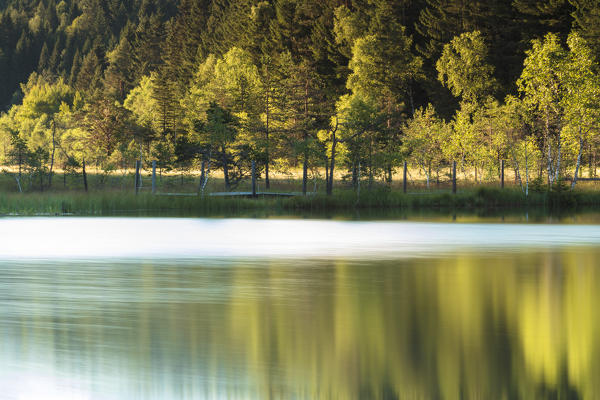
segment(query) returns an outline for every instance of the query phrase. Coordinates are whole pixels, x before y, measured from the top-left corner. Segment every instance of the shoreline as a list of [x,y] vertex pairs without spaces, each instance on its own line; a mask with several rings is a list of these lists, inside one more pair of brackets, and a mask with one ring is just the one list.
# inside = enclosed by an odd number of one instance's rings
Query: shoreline
[[87,193],[79,191],[14,193],[0,193],[0,216],[60,215],[115,215],[121,213],[145,213],[157,216],[164,214],[178,213],[202,216],[224,216],[242,213],[265,212],[288,214],[317,213],[350,213],[355,212],[392,213],[431,212],[445,214],[456,212],[475,213],[499,211],[506,212],[536,212],[544,214],[600,209],[600,191],[584,190],[549,192],[532,192],[527,197],[517,188],[494,188],[482,186],[459,191],[456,195],[445,191],[414,193],[405,193],[381,189],[361,192],[360,196],[350,189],[335,190],[333,195],[318,194],[282,198],[260,197],[256,198],[197,196],[161,196],[148,193],[135,194],[122,191],[92,191]]

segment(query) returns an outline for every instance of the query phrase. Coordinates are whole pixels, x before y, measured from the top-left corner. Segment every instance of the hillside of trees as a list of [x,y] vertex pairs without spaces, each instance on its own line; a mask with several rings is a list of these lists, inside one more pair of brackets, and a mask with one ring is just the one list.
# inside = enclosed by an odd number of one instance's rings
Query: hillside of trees
[[442,169],[455,160],[466,177],[472,170],[478,182],[497,178],[499,160],[505,160],[525,192],[532,180],[553,184],[564,176],[595,175],[600,137],[600,6],[594,0],[472,0],[124,0],[0,0],[0,163],[19,179],[50,186],[55,170],[78,171],[84,162],[109,171],[131,168],[136,160],[157,160],[160,169],[201,170],[204,178],[216,169],[222,171],[227,190],[247,177],[254,160],[268,189],[271,172],[301,168],[305,193],[309,177],[324,173],[331,194],[335,175],[343,171],[355,186],[360,179],[390,184],[398,167],[406,161],[430,180],[439,179]]

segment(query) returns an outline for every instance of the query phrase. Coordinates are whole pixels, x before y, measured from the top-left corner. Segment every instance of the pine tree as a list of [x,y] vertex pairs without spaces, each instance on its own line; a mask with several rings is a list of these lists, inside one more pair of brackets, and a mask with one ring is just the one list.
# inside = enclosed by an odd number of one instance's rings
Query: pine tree
[[303,172],[303,193],[307,193],[308,168],[318,151],[315,147],[317,132],[327,127],[334,112],[333,105],[338,94],[344,90],[342,83],[345,77],[338,63],[344,64],[345,60],[341,53],[333,51],[330,46],[335,40],[332,33],[323,31],[333,29],[333,9],[328,9],[331,5],[312,0],[297,2],[289,0],[276,0],[273,6],[273,16],[269,25],[269,42],[264,48],[277,55],[282,84],[286,88],[278,94],[280,98],[274,100],[279,103],[278,110],[287,110],[288,118],[277,117],[294,121],[286,127],[293,153],[297,155],[302,164]]
[[108,95],[121,101],[124,101],[127,94],[133,87],[135,77],[135,73],[132,62],[132,53],[133,51],[129,42],[124,35],[116,48],[108,55],[109,63],[105,73],[105,82],[106,90]]
[[[10,72],[9,68],[10,64],[6,55],[2,48],[0,46],[0,101],[9,97],[11,93],[7,93],[6,89],[8,85],[8,82],[10,78]],[[4,109],[3,108],[2,103],[0,103],[0,110]]]
[[59,75],[63,77],[65,81],[68,80],[69,74],[71,69],[73,57],[75,52],[75,40],[72,35],[67,36],[65,45],[63,50],[57,67],[57,71]]
[[176,137],[176,129],[181,113],[181,107],[178,98],[177,92],[173,81],[170,76],[164,73],[163,70],[159,70],[155,76],[153,97],[156,102],[158,110],[158,114],[157,118],[159,122],[162,139],[175,143]]
[[101,87],[102,75],[102,63],[98,56],[96,51],[91,51],[83,57],[81,68],[75,81],[75,88],[83,92],[93,92]]
[[75,86],[81,67],[82,63],[82,58],[78,48],[73,57],[71,68],[68,80],[69,85],[74,86]]
[[417,25],[417,31],[424,39],[424,44],[417,46],[417,50],[428,60],[434,60],[438,58],[440,54],[442,46],[450,41],[453,37],[465,32],[480,29],[478,22],[473,19],[470,10],[472,8],[477,8],[479,1],[473,2],[465,0],[427,0],[427,6],[421,11]]
[[566,38],[573,25],[572,14],[574,9],[569,0],[513,0],[513,8],[518,12],[517,21],[522,27],[523,40],[529,45],[532,39],[541,39],[546,33],[551,32],[558,33],[561,37]]
[[600,55],[600,3],[595,0],[570,0],[570,2],[573,6],[575,8],[572,14],[576,28],[594,51],[596,55]]
[[40,55],[37,69],[39,70],[37,71],[43,71],[49,68],[49,52],[47,43],[44,43]]
[[209,18],[205,10],[209,8],[210,1],[206,0],[195,1],[189,0],[183,0],[180,5],[178,14],[167,26],[165,37],[161,47],[162,59],[161,74],[172,77],[174,88],[178,94],[183,95],[191,78],[196,73],[194,69],[198,62],[216,50],[205,46],[206,38],[201,37],[206,29],[206,25]]
[[47,67],[50,71],[55,72],[59,72],[58,70],[60,66],[61,57],[62,53],[62,44],[59,36],[54,43],[53,49],[49,59]]
[[46,23],[47,28],[49,32],[53,32],[57,29],[59,25],[59,21],[56,12],[56,4],[55,0],[50,0],[47,5],[45,12],[44,19]]
[[132,44],[132,61],[133,67],[137,76],[147,75],[151,72],[156,70],[161,63],[161,47],[165,37],[165,28],[160,15],[153,15],[149,17],[143,17],[133,35]]
[[9,12],[4,11],[0,13],[0,46],[4,49],[6,57],[10,57],[15,51],[16,44],[19,38],[19,32]]
[[273,5],[266,1],[261,1],[252,7],[249,15],[248,26],[245,35],[244,41],[240,46],[250,52],[256,65],[260,66],[265,59],[272,60],[274,57],[274,51],[269,34],[269,25],[274,16],[274,10]]

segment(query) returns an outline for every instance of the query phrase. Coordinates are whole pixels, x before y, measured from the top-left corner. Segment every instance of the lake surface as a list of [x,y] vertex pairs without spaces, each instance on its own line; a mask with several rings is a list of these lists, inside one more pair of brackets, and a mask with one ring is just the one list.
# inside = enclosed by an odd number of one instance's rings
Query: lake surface
[[50,218],[0,218],[0,399],[317,399],[598,398],[600,394],[600,226],[589,224],[518,224],[500,223],[372,222],[270,219]]

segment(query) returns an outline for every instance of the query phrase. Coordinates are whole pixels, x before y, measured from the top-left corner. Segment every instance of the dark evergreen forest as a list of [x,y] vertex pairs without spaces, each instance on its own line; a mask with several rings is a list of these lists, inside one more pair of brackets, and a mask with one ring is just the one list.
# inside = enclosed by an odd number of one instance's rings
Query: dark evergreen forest
[[[18,104],[24,95],[20,87],[34,71],[49,77],[60,77],[77,89],[102,89],[114,96],[124,97],[146,75],[153,71],[167,71],[174,84],[186,85],[196,65],[210,54],[222,55],[235,46],[247,50],[258,63],[266,55],[289,50],[295,57],[310,60],[333,88],[343,94],[351,55],[350,38],[341,36],[388,30],[388,19],[404,27],[406,35],[413,39],[409,50],[424,60],[423,77],[413,84],[415,105],[424,105],[430,101],[451,115],[457,103],[438,81],[434,63],[440,58],[442,46],[461,33],[478,30],[484,35],[490,48],[489,62],[494,66],[501,86],[498,96],[517,92],[515,82],[522,69],[525,53],[532,39],[543,37],[547,32],[555,32],[564,37],[574,28],[579,28],[589,37],[598,40],[598,5],[593,1],[573,0],[569,1],[483,1],[421,0],[385,1],[217,1],[131,0],[120,1],[86,0],[2,0],[0,6],[0,103],[5,111],[13,104]],[[352,17],[345,33],[336,24],[345,16]],[[385,20],[377,15],[378,9],[385,9]]]

